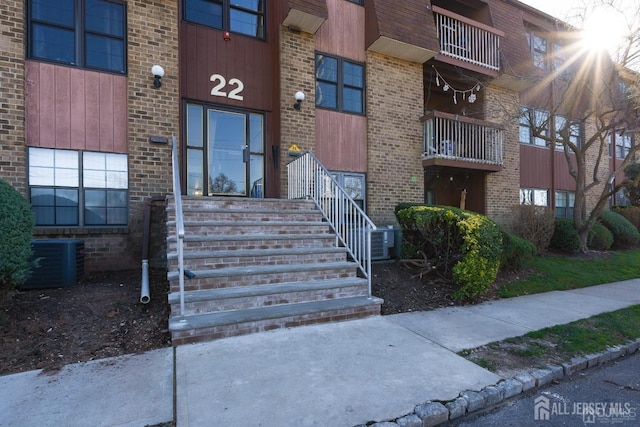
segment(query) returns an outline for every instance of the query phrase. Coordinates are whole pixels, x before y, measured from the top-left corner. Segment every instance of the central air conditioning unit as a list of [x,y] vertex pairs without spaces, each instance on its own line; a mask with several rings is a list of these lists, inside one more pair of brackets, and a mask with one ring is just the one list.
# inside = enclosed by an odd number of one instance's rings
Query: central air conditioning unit
[[388,229],[381,229],[373,230],[371,234],[371,260],[386,260],[391,258],[391,250],[395,245],[395,234],[393,229],[386,228]]
[[84,273],[84,241],[75,239],[43,239],[41,240],[32,240],[33,258],[31,259],[38,260],[38,267],[34,267],[30,278],[23,284],[19,286],[22,289],[53,288],[57,287],[70,286],[77,283],[82,277]]

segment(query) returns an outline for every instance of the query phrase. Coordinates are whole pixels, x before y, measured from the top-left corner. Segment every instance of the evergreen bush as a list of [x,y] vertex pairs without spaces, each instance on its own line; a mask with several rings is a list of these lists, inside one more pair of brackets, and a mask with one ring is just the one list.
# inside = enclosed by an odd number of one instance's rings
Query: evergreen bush
[[495,280],[499,268],[502,249],[501,234],[497,224],[482,215],[450,207],[428,206],[413,206],[398,210],[396,214],[406,243],[416,250],[422,251],[435,265],[438,272],[443,275],[450,276],[459,287],[454,294],[454,298],[474,297],[484,294]]
[[614,239],[613,235],[610,230],[606,228],[602,223],[596,222],[592,228],[589,233],[587,245],[589,249],[600,251],[608,251],[612,247]]
[[501,230],[502,240],[502,252],[500,264],[500,269],[504,271],[516,271],[521,269],[525,266],[527,262],[535,256],[537,252],[535,245],[529,241],[505,230]]
[[565,218],[556,218],[554,230],[550,243],[550,248],[561,252],[570,253],[578,252],[580,248],[580,242],[578,234],[574,226],[573,220]]
[[16,190],[12,186],[0,179],[0,289],[3,297],[13,286],[24,283],[30,275],[32,264],[31,258],[32,254],[31,242],[34,225],[34,219],[28,201]]
[[610,210],[605,210],[601,212],[599,219],[605,227],[609,229],[613,235],[613,247],[617,249],[624,249],[634,247],[640,240],[640,233],[625,217],[620,214]]

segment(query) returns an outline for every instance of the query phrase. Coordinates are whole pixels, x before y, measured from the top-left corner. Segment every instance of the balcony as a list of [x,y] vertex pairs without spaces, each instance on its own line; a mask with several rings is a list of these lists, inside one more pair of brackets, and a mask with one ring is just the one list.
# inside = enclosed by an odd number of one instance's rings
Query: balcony
[[433,5],[432,8],[434,13],[438,38],[440,46],[440,54],[446,58],[452,58],[454,65],[462,65],[466,64],[494,72],[500,71],[500,39],[505,36],[503,32],[489,26]]
[[451,114],[434,111],[421,118],[424,124],[424,152],[422,156],[423,167],[436,166],[445,166],[492,171],[502,171],[503,159],[503,131],[499,126],[492,123]]

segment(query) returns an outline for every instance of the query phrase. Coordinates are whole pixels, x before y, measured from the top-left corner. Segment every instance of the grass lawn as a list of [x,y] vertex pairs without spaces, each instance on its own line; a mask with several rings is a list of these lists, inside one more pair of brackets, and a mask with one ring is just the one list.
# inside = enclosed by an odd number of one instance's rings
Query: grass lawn
[[557,290],[566,290],[632,279],[640,278],[640,248],[629,251],[612,252],[610,256],[605,258],[552,257],[536,257],[529,262],[529,266],[538,272],[527,278],[510,283],[500,289],[500,295],[505,298]]

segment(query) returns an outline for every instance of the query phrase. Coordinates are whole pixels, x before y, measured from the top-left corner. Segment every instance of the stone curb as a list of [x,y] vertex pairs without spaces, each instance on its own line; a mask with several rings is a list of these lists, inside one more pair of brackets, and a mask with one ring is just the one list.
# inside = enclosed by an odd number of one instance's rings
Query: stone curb
[[456,399],[446,402],[430,401],[416,406],[413,412],[397,419],[369,424],[362,424],[354,427],[430,427],[439,425],[475,412],[496,406],[502,402],[534,388],[543,386],[552,382],[572,375],[580,371],[604,364],[624,356],[634,354],[640,350],[640,337],[634,341],[630,341],[626,344],[612,347],[603,352],[575,358],[568,362],[561,365],[550,365],[545,368],[520,373],[511,378],[500,381],[496,384],[487,386],[479,392],[467,390],[462,392]]

